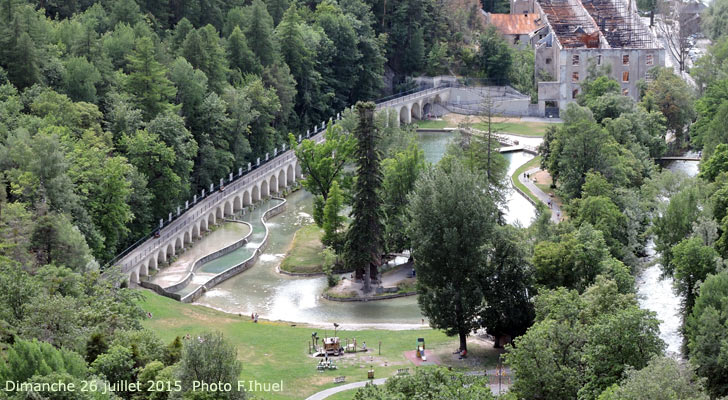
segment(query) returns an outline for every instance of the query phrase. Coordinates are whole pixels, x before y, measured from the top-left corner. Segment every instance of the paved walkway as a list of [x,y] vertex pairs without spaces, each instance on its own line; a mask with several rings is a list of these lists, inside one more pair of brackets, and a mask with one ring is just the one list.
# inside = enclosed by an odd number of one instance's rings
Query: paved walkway
[[387,378],[380,378],[380,379],[361,381],[347,384],[331,388],[314,394],[308,397],[306,400],[320,400],[325,399],[337,393],[348,390],[364,387],[367,383],[371,383],[375,385],[380,385],[384,384]]
[[[524,177],[523,174],[519,174],[518,178],[521,183],[525,185],[527,189],[531,191],[540,201],[547,205],[551,199],[549,195],[544,192],[539,188],[529,179]],[[556,203],[552,201],[551,212],[552,214],[550,219],[557,224],[560,220],[562,212],[560,208]],[[525,173],[528,175],[536,174],[537,172],[542,171],[537,167],[526,171]]]

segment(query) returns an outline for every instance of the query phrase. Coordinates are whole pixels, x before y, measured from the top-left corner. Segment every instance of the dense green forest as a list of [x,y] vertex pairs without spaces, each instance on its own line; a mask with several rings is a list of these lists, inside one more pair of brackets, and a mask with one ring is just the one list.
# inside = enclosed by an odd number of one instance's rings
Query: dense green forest
[[[218,334],[163,343],[155,333],[142,329],[138,293],[119,284],[123,279],[111,270],[102,278],[98,267],[151,229],[173,209],[232,171],[286,143],[309,165],[302,185],[315,196],[314,220],[324,229],[323,243],[357,273],[375,273],[382,253],[411,249],[417,271],[420,308],[432,326],[458,338],[463,351],[473,330],[481,328],[506,345],[505,363],[514,371],[514,383],[505,399],[702,399],[728,396],[728,269],[728,35],[724,32],[726,0],[718,0],[708,11],[707,25],[713,44],[691,71],[698,87],[692,87],[669,69],[654,69],[653,80],[642,85],[639,102],[621,94],[620,84],[595,68],[584,83],[577,102],[562,112],[563,123],[549,128],[540,149],[542,167],[550,172],[556,194],[564,201],[563,220],[556,225],[543,205],[529,228],[506,225],[502,214],[509,185],[505,160],[491,137],[462,135],[437,166],[427,166],[409,128],[397,129],[393,115],[372,115],[373,104],[362,103],[326,130],[326,143],[298,142],[292,137],[353,104],[411,88],[414,76],[451,73],[513,84],[519,90],[533,94],[533,52],[511,49],[492,27],[483,27],[478,1],[350,0],[316,2],[179,0],[171,1],[0,1],[0,359],[0,381],[57,382],[182,379],[182,390],[170,398],[237,399],[245,396],[236,390],[218,398],[190,392],[190,381],[202,379],[236,382],[242,372],[235,348]],[[635,279],[652,238],[665,276],[672,277],[682,302],[685,366],[665,356],[656,315],[638,306]],[[427,395],[465,399],[493,397],[461,374],[432,370],[359,391],[357,399],[402,398]],[[689,149],[702,152],[700,174],[693,178],[663,170],[654,158]],[[155,399],[169,396],[118,391],[115,395],[39,393],[42,398]],[[349,221],[342,217],[344,204],[353,205]],[[501,10],[504,2],[487,2],[486,9]],[[0,399],[26,397],[0,390]]]
[[[34,255],[36,265],[86,263],[93,258],[102,264],[143,235],[194,194],[287,141],[288,132],[301,133],[359,100],[369,100],[412,87],[411,75],[455,72],[494,79],[513,77],[527,92],[533,89],[532,73],[516,61],[528,55],[511,50],[493,30],[484,33],[477,2],[467,1],[441,4],[431,0],[416,0],[390,3],[355,0],[293,3],[286,0],[165,2],[124,0],[98,2],[66,1],[62,2],[3,0],[0,9],[0,162],[3,172],[2,204],[16,204],[15,221],[25,226],[27,237],[17,241]],[[45,234],[73,244],[67,257],[62,248],[39,249],[40,221],[45,221]],[[86,242],[72,238],[76,226]],[[489,69],[495,53],[500,67]]]

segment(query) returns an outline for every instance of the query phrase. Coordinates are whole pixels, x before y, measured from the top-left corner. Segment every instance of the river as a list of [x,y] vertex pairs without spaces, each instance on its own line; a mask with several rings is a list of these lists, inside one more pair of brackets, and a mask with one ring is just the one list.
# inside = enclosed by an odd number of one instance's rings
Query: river
[[[268,221],[270,239],[267,247],[256,264],[247,271],[224,282],[209,291],[198,300],[198,304],[230,312],[246,315],[256,312],[266,319],[306,323],[325,326],[335,322],[350,328],[374,327],[392,329],[410,329],[422,326],[422,317],[415,296],[383,301],[342,303],[325,300],[320,295],[326,285],[325,277],[292,277],[276,273],[276,268],[288,250],[295,232],[304,225],[312,223],[312,196],[305,191],[301,190],[288,195],[286,211]],[[667,344],[668,353],[678,358],[682,339],[680,333],[680,298],[672,291],[672,279],[660,279],[660,266],[652,263],[655,257],[654,246],[650,243],[647,248],[646,266],[637,277],[639,301],[642,307],[655,312],[660,320],[660,336]],[[259,215],[270,205],[262,204],[246,218],[254,228],[249,246],[202,267],[201,273],[214,272],[237,260],[242,260],[259,243],[262,227],[259,223]],[[508,223],[528,226],[536,212],[533,205],[512,189],[507,196],[508,209],[504,211],[504,217]],[[420,133],[417,138],[428,162],[435,163],[441,159],[449,142],[455,139],[455,133]],[[533,155],[521,152],[503,154],[509,162],[508,175],[510,176],[516,168],[531,159]],[[697,175],[697,162],[674,162],[668,168],[674,171],[681,171],[692,176]],[[204,248],[198,242],[192,250]]]
[[[673,291],[673,279],[669,277],[662,279],[661,265],[655,262],[658,256],[655,250],[654,242],[650,240],[645,249],[647,255],[643,261],[644,267],[636,278],[640,306],[644,308],[655,312],[660,322],[660,336],[665,342],[667,346],[666,350],[667,354],[675,358],[681,358],[682,336],[680,330],[682,321],[680,312],[681,298]],[[696,176],[698,172],[698,162],[692,161],[673,161],[665,168],[674,172],[684,173],[690,176]]]
[[[255,311],[265,319],[307,323],[326,326],[334,322],[353,328],[373,327],[393,329],[409,329],[422,326],[422,316],[415,296],[382,301],[341,303],[328,301],[319,295],[326,287],[325,277],[292,277],[276,273],[276,268],[288,250],[295,232],[303,225],[312,223],[312,196],[302,189],[287,196],[287,206],[284,212],[272,218],[267,224],[270,230],[270,239],[267,247],[256,264],[247,271],[220,284],[201,297],[196,303],[225,311],[249,315]],[[417,141],[424,151],[427,162],[435,163],[441,159],[447,146],[455,137],[455,133],[436,133],[432,134],[418,134]],[[535,214],[535,209],[527,200],[514,191],[510,191],[508,198],[509,209],[503,214],[507,222],[527,226]],[[509,175],[519,166],[534,156],[519,152],[504,154],[509,163]],[[257,230],[253,215],[245,219],[253,225],[254,236]],[[235,259],[235,255],[231,254],[225,259]],[[221,261],[214,261],[217,266],[221,266]],[[264,210],[265,205],[257,209]],[[185,287],[184,292],[191,290]],[[208,269],[206,264],[202,269]]]

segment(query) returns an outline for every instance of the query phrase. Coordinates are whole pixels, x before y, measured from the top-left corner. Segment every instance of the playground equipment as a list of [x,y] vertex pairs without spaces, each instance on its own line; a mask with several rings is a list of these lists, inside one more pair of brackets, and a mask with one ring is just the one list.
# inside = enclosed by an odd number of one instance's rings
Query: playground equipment
[[426,355],[425,352],[425,342],[424,338],[419,338],[417,339],[416,356],[419,358],[423,361],[427,361]]
[[324,346],[324,351],[326,355],[330,354],[335,356],[339,355],[342,348],[338,337],[327,337],[329,338],[324,338],[323,342]]

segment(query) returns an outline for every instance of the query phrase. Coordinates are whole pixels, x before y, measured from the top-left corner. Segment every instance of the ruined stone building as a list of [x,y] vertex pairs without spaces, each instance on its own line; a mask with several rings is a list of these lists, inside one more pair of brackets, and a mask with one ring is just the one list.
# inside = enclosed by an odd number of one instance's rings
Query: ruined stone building
[[538,114],[557,116],[559,110],[563,110],[567,104],[575,100],[587,75],[590,63],[600,66],[611,65],[611,78],[620,83],[623,95],[630,96],[637,100],[639,95],[637,84],[640,79],[650,80],[648,71],[655,66],[665,66],[665,50],[653,34],[637,15],[634,2],[629,0],[511,0],[511,15],[539,15],[533,22],[539,26],[528,34],[529,41],[535,52],[535,72],[538,89]]

